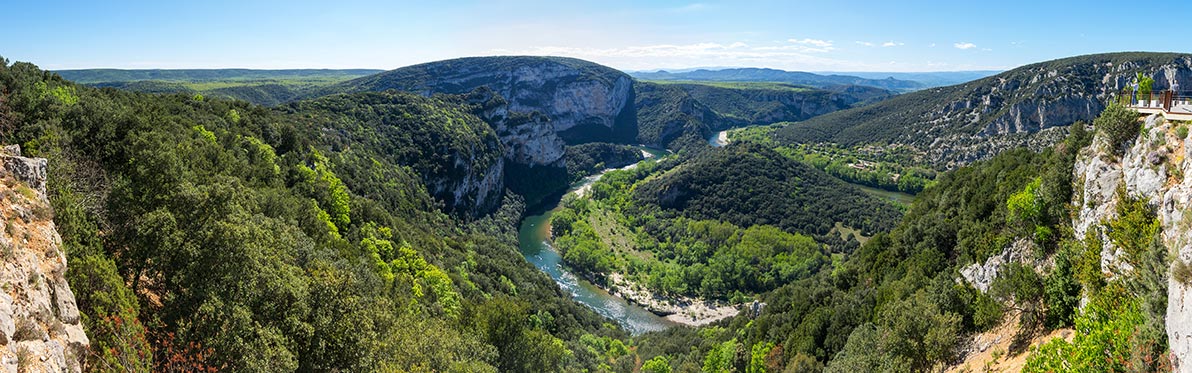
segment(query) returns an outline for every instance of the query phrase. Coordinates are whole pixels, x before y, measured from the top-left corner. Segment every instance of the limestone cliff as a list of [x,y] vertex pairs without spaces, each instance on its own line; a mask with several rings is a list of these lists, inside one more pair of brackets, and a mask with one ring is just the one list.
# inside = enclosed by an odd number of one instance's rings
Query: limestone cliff
[[[427,95],[440,94],[466,94],[480,87],[486,87],[507,100],[509,112],[528,113],[539,112],[549,120],[524,123],[516,130],[519,135],[502,137],[522,144],[541,143],[540,151],[523,153],[518,157],[526,157],[529,164],[549,164],[563,155],[562,143],[551,137],[556,136],[570,143],[594,141],[631,141],[636,134],[633,81],[628,75],[610,68],[582,60],[557,57],[503,56],[463,58],[415,65],[349,81],[329,89],[341,91],[379,91],[394,89]],[[507,143],[510,148],[518,148],[518,143]]]
[[64,277],[67,260],[54,224],[45,188],[47,164],[46,159],[21,157],[18,147],[6,147],[0,157],[0,212],[3,228],[0,238],[0,338],[0,360],[6,372],[79,372],[89,343],[82,327],[74,296]]
[[[1117,191],[1120,186],[1133,197],[1146,199],[1155,208],[1162,225],[1162,239],[1173,259],[1186,263],[1192,260],[1192,193],[1192,138],[1178,138],[1175,130],[1180,124],[1169,123],[1161,116],[1153,115],[1146,118],[1141,134],[1120,158],[1107,156],[1104,150],[1104,140],[1099,136],[1094,140],[1093,145],[1083,150],[1073,169],[1075,192],[1073,204],[1078,208],[1072,224],[1077,237],[1084,237],[1090,230],[1105,237],[1101,225],[1115,216],[1115,206],[1119,203]],[[1192,372],[1192,361],[1185,361],[1192,353],[1192,294],[1187,293],[1192,287],[1173,278],[1169,269],[1167,274],[1168,282],[1168,303],[1166,313],[1166,328],[1175,371]],[[1125,260],[1122,250],[1111,245],[1108,239],[1103,239],[1102,268],[1106,275],[1116,276],[1133,270]]]
[[1114,53],[1074,57],[1027,65],[1000,74],[958,85],[928,89],[898,96],[872,105],[821,116],[785,128],[778,133],[783,140],[795,142],[830,142],[847,145],[882,144],[908,145],[919,150],[928,161],[942,168],[949,168],[992,157],[1002,150],[1025,146],[1038,150],[1062,140],[1066,127],[1076,121],[1092,121],[1104,108],[1111,95],[1127,87],[1138,72],[1154,77],[1156,89],[1166,89],[1175,81],[1182,87],[1192,87],[1192,55],[1163,53]]

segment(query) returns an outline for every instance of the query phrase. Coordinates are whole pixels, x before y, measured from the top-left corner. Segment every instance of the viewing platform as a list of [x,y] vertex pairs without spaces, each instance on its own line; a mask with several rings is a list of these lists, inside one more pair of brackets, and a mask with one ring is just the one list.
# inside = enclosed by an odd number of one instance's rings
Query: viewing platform
[[1125,91],[1116,96],[1117,102],[1128,108],[1133,109],[1143,114],[1160,114],[1169,120],[1192,121],[1192,96],[1180,95],[1184,93],[1170,90],[1164,90],[1145,94],[1141,93],[1135,94],[1129,91]]

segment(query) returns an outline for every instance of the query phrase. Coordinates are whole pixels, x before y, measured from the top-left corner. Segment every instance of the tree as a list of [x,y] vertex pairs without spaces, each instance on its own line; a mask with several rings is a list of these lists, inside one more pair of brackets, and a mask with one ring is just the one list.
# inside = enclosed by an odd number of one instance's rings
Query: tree
[[907,299],[894,301],[887,305],[880,317],[880,329],[883,333],[881,347],[892,355],[904,358],[910,363],[909,367],[914,371],[926,371],[939,362],[949,361],[954,355],[954,350],[959,338],[961,320],[958,314],[941,312],[936,305],[928,299],[925,291],[920,290]]
[[1102,135],[1107,143],[1105,145],[1110,153],[1116,156],[1120,156],[1124,151],[1124,145],[1129,141],[1133,141],[1138,135],[1140,128],[1138,121],[1138,113],[1121,105],[1111,102],[1094,122],[1094,126],[1098,132]]
[[641,368],[641,372],[652,373],[672,373],[672,368],[666,356],[660,355],[646,361]]

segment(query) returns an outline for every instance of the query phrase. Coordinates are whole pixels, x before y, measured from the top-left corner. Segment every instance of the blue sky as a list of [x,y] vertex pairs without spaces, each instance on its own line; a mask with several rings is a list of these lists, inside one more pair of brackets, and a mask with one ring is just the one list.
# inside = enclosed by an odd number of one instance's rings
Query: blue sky
[[1172,21],[1177,42],[1141,32],[1128,32],[1126,26],[1141,24],[1156,28],[1169,15],[1192,15],[1192,1],[1149,2],[1145,11],[1127,9],[1130,2],[966,1],[630,1],[303,1],[133,1],[102,4],[98,1],[17,1],[0,6],[0,57],[31,62],[48,69],[91,68],[395,68],[418,63],[464,56],[521,54],[573,56],[628,70],[722,66],[746,66],[815,71],[935,71],[1001,69],[1067,56],[1114,51],[1175,51],[1188,44],[1186,22]]

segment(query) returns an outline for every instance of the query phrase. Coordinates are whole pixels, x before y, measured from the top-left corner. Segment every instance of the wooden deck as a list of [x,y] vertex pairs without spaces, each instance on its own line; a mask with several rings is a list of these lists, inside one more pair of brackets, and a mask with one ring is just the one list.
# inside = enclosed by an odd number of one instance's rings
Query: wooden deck
[[1176,121],[1192,121],[1192,107],[1186,106],[1182,106],[1174,107],[1169,111],[1162,108],[1150,107],[1140,107],[1132,106],[1131,108],[1143,114],[1162,114],[1167,120]]
[[1160,114],[1169,120],[1187,121],[1192,120],[1192,98],[1185,96],[1179,96],[1176,92],[1169,90],[1164,90],[1152,93],[1142,94],[1135,94],[1128,92],[1123,92],[1119,97],[1118,102],[1143,114]]

